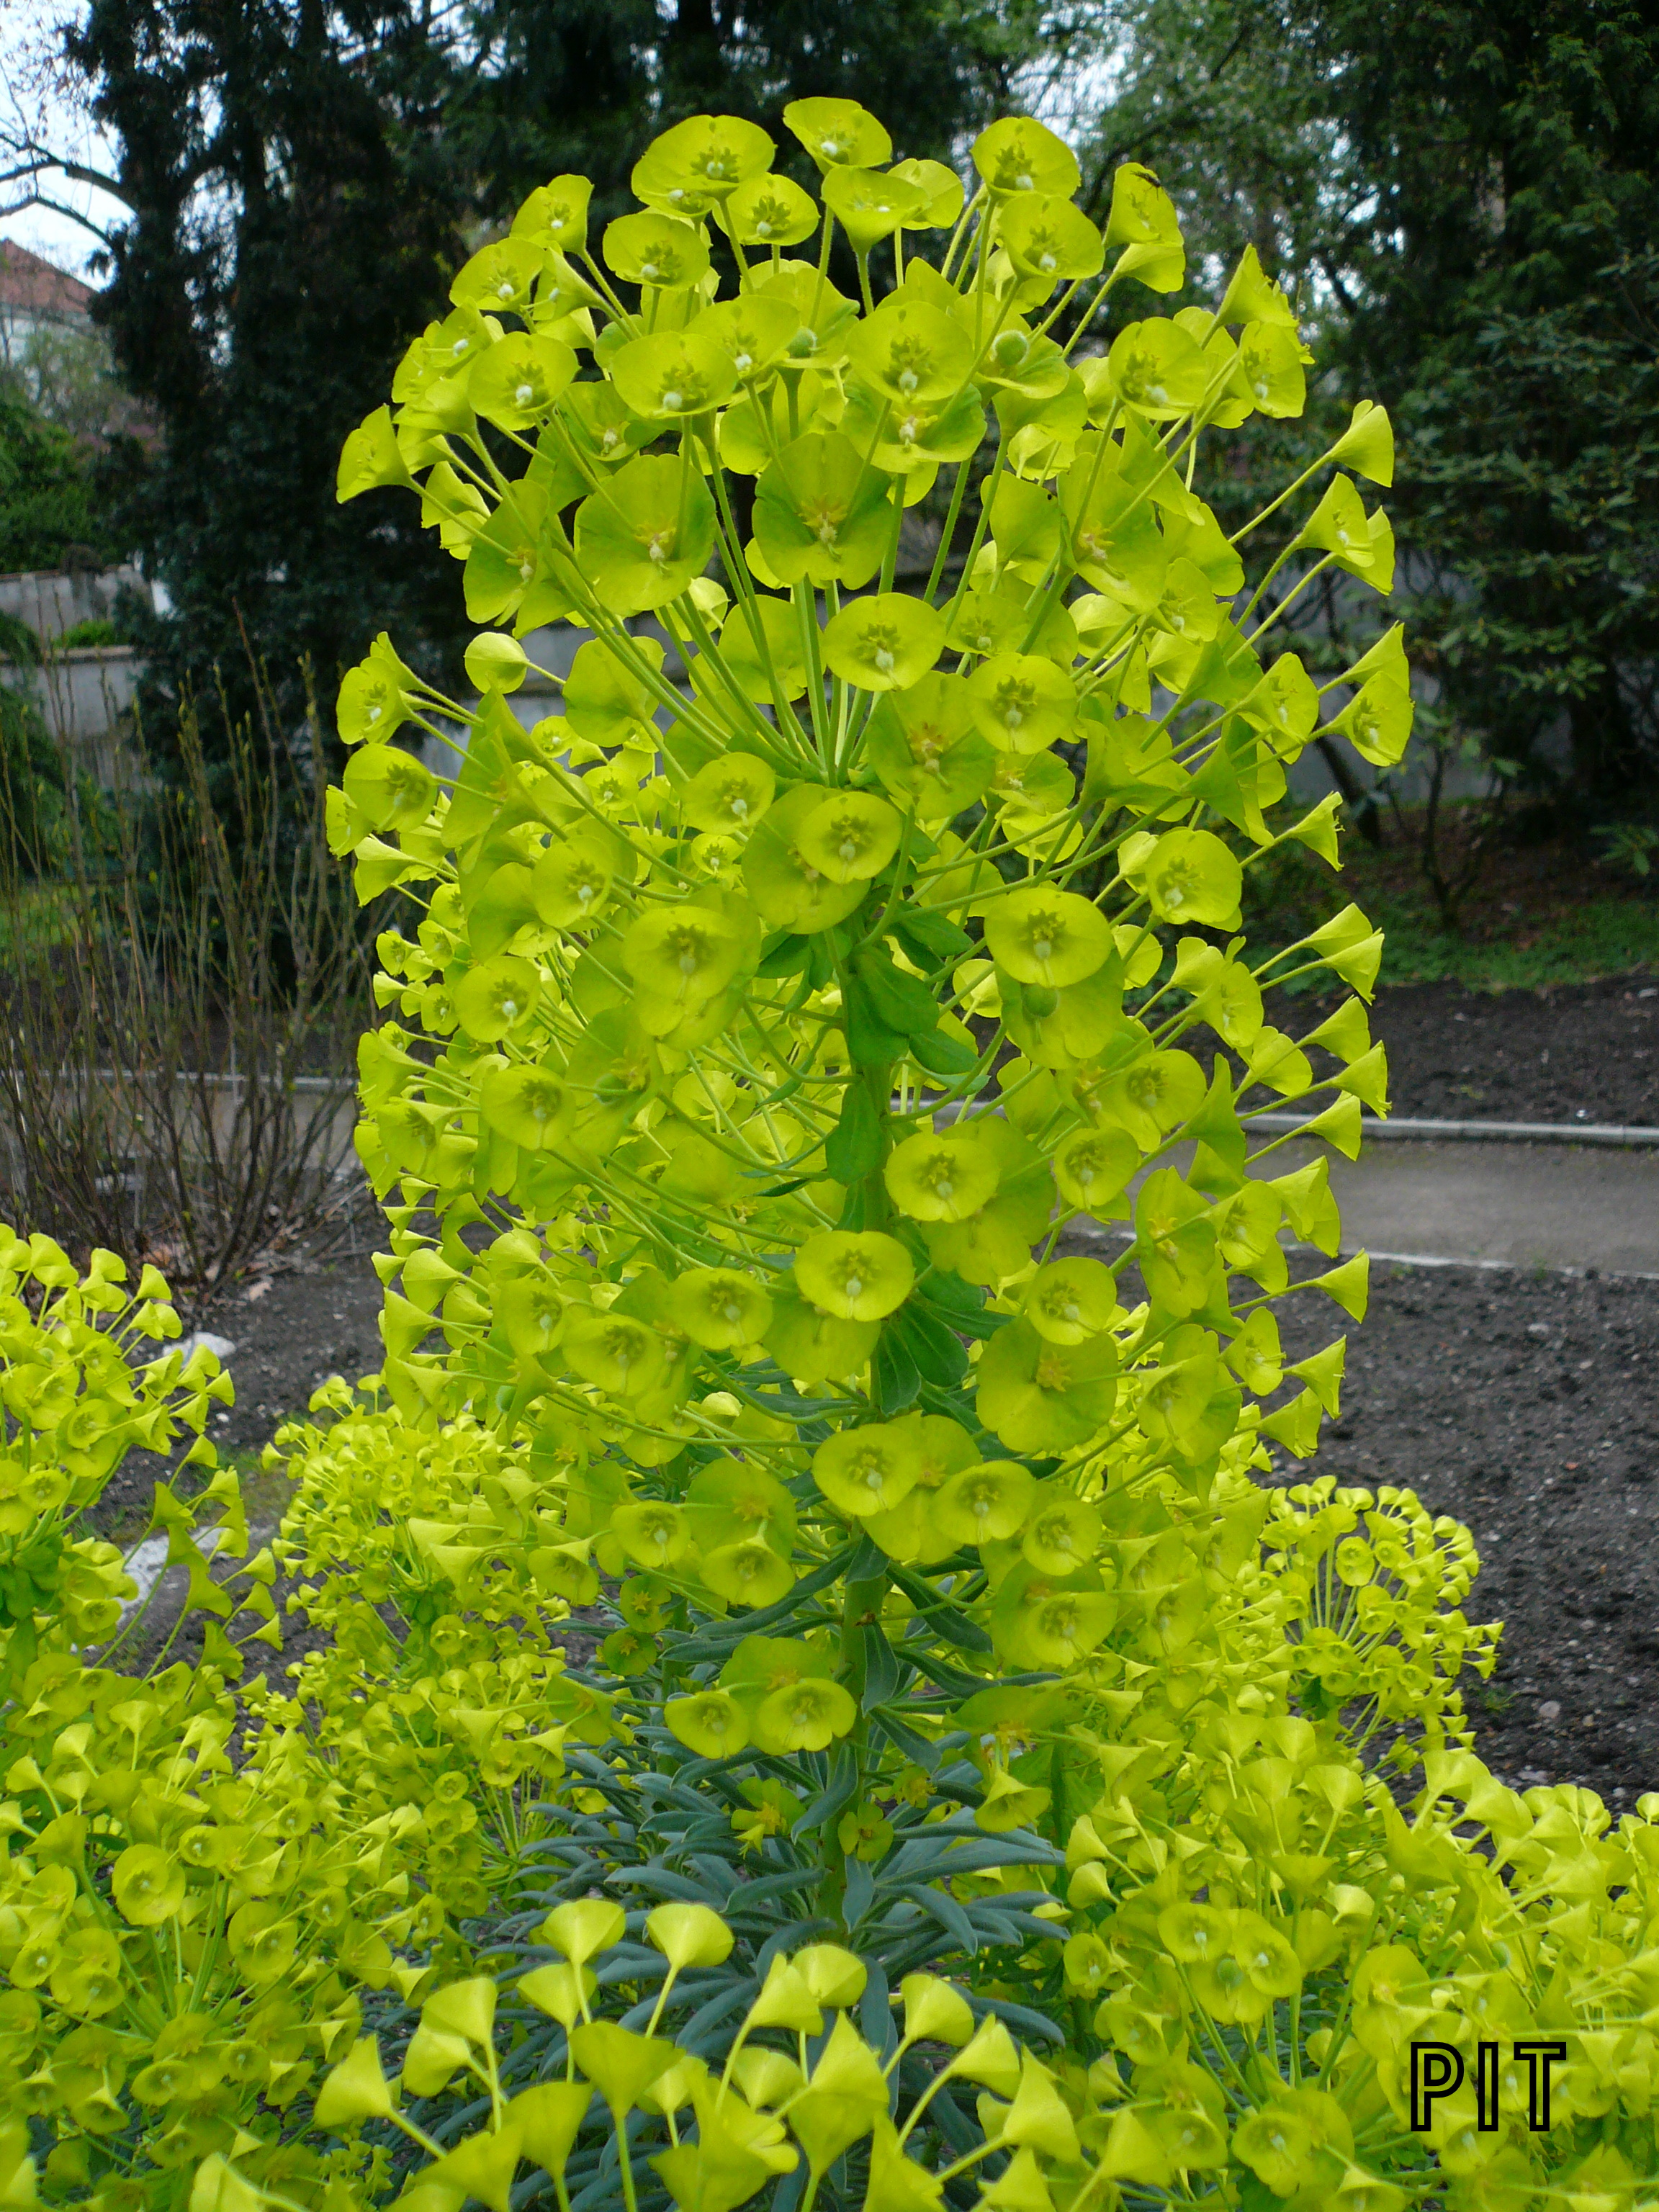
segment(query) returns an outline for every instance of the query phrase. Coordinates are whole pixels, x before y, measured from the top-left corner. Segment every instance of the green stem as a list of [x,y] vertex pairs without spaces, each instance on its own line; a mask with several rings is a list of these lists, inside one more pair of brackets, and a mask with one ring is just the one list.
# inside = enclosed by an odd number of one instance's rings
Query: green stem
[[637,2198],[632,2165],[632,2154],[628,2131],[628,2109],[613,2106],[612,2111],[618,2149],[618,2157],[627,2212],[638,2212]]
[[959,464],[948,510],[942,529],[939,546],[923,595],[926,603],[932,606],[946,563],[965,492],[971,464],[969,460]]

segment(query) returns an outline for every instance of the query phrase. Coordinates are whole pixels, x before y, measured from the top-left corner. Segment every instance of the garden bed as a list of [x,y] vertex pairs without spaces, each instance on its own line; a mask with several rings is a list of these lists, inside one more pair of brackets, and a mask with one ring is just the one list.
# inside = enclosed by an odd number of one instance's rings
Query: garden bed
[[[1396,1115],[1473,1121],[1659,1127],[1659,968],[1583,984],[1491,991],[1447,981],[1380,987],[1370,1011],[1370,1033],[1387,1047],[1391,1110]],[[1309,994],[1279,1002],[1272,1017],[1288,1033],[1304,1036],[1348,994]],[[1200,1037],[1185,1044],[1208,1069],[1215,1046]],[[1250,1103],[1276,1108],[1280,1103],[1258,1089]],[[1318,1073],[1334,1074],[1339,1064],[1326,1057]]]
[[[1387,935],[1382,974],[1385,988],[1443,982],[1488,992],[1580,986],[1659,967],[1659,878],[1638,878],[1597,863],[1598,853],[1571,835],[1503,839],[1486,850],[1458,910],[1455,931],[1442,927],[1420,869],[1421,817],[1414,816],[1402,830],[1391,823],[1380,848],[1357,834],[1344,838],[1340,896],[1355,901]],[[1246,895],[1246,923],[1253,945],[1288,945],[1328,917],[1333,884],[1328,870],[1304,848],[1279,846],[1253,870]],[[1445,827],[1444,855],[1454,879],[1458,877],[1470,817],[1455,812]]]
[[[1388,1047],[1393,1109],[1399,1115],[1462,1119],[1659,1126],[1659,975],[1650,972],[1547,990],[1474,991],[1445,981],[1380,990],[1372,1014],[1372,1030]],[[1298,1007],[1296,1028],[1305,1027]]]
[[[275,1507],[260,1515],[257,1456],[283,1420],[304,1411],[317,1385],[338,1373],[353,1382],[378,1368],[383,1353],[376,1322],[383,1291],[366,1257],[302,1265],[228,1298],[209,1312],[203,1327],[236,1347],[226,1361],[237,1389],[234,1406],[216,1412],[207,1429],[222,1459],[240,1461],[246,1483],[252,1482],[252,1518],[271,1518]],[[167,1466],[158,1456],[136,1450],[126,1457],[106,1491],[97,1515],[101,1531],[117,1541],[131,1540],[144,1526],[154,1483]]]
[[[1351,1332],[1340,1419],[1327,1425],[1313,1472],[1370,1486],[1399,1484],[1472,1528],[1482,1565],[1465,1611],[1471,1620],[1504,1622],[1498,1665],[1489,1684],[1467,1676],[1463,1690],[1482,1757],[1513,1786],[1572,1781],[1595,1789],[1617,1807],[1659,1785],[1659,1554],[1655,1553],[1659,1468],[1659,1284],[1623,1278],[1393,1267],[1376,1269],[1367,1322]],[[1330,1338],[1338,1316],[1295,1300],[1280,1313],[1285,1344],[1301,1356]],[[1294,1483],[1297,1466],[1282,1457],[1278,1480]]]
[[[1452,1267],[1378,1270],[1368,1322],[1352,1334],[1343,1417],[1328,1428],[1315,1469],[1366,1485],[1402,1484],[1474,1530],[1483,1565],[1468,1612],[1506,1622],[1498,1668],[1490,1684],[1465,1684],[1481,1753],[1510,1782],[1580,1781],[1626,1803],[1659,1782],[1659,1284]],[[1372,1028],[1388,1043],[1396,1112],[1460,1118],[1659,1125],[1659,975],[1638,975],[1549,991],[1474,992],[1449,982],[1395,987],[1379,993]],[[216,1309],[207,1325],[235,1342],[236,1406],[211,1425],[216,1443],[247,1469],[278,1425],[331,1373],[355,1380],[380,1364],[380,1283],[362,1257],[280,1275]],[[134,1454],[111,1487],[103,1521],[123,1539],[140,1530],[158,1462]],[[1283,1315],[1286,1342],[1304,1352],[1332,1334],[1334,1313],[1292,1302]],[[281,1493],[254,1481],[255,1522],[275,1519]]]

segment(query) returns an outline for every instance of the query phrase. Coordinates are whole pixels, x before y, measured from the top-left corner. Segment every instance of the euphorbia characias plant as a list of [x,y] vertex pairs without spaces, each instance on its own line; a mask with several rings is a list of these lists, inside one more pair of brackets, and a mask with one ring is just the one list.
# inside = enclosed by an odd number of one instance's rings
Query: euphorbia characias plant
[[[1009,118],[977,141],[972,191],[938,164],[898,162],[878,121],[848,102],[808,100],[785,118],[821,173],[820,202],[772,173],[773,141],[736,118],[696,117],[659,138],[634,173],[641,209],[590,236],[584,183],[555,179],[455,279],[453,313],[411,345],[383,408],[346,445],[339,495],[404,484],[464,567],[475,711],[423,685],[382,638],[339,695],[349,760],[334,822],[365,896],[398,884],[424,912],[412,935],[386,934],[380,997],[402,1017],[364,1039],[362,1154],[389,1209],[384,1384],[410,1420],[471,1411],[561,1488],[549,1589],[579,1565],[620,1578],[623,1623],[605,1658],[694,1754],[816,1761],[826,1912],[843,1910],[844,1843],[994,1680],[1036,1717],[1046,1676],[1110,1686],[1128,1540],[1243,1510],[1266,1437],[1305,1454],[1341,1370],[1340,1345],[1310,1366],[1301,1397],[1263,1419],[1285,1372],[1269,1302],[1286,1287],[1285,1235],[1337,1250],[1323,1158],[1286,1172],[1252,1112],[1308,1097],[1312,1132],[1351,1153],[1386,1078],[1365,1018],[1381,939],[1352,906],[1292,950],[1254,967],[1237,933],[1243,869],[1288,836],[1337,861],[1334,803],[1277,828],[1288,769],[1319,727],[1324,695],[1273,630],[1299,591],[1328,568],[1387,592],[1392,541],[1354,479],[1389,480],[1388,419],[1372,407],[1280,496],[1306,509],[1296,550],[1250,583],[1251,524],[1227,536],[1200,491],[1251,416],[1299,413],[1306,356],[1289,302],[1249,253],[1213,303],[1158,313],[1186,274],[1175,210],[1146,169],[1122,167],[1103,230],[1078,210],[1073,155],[1036,121]],[[1345,678],[1336,726],[1380,761],[1399,757],[1412,715],[1397,629]],[[508,703],[545,624],[585,629],[556,714],[528,726]],[[1302,1039],[1267,1024],[1266,990],[1321,968],[1358,994]],[[980,1820],[1006,1829],[1068,1790],[1069,1746],[1040,1788],[1011,1781],[992,1731]],[[945,509],[930,572],[911,572],[905,517]],[[1364,1262],[1347,1261],[1315,1284],[1351,1315],[1364,1310]],[[453,749],[443,784],[396,741],[418,732]],[[858,296],[830,281],[836,237],[851,246]]]
[[[1322,1159],[1279,1174],[1275,1140],[1252,1142],[1251,1105],[1315,1094],[1315,1130],[1352,1152],[1362,1104],[1385,1103],[1362,1001],[1381,939],[1354,908],[1258,969],[1237,939],[1240,855],[1291,836],[1336,858],[1331,805],[1269,827],[1322,696],[1273,625],[1332,566],[1386,592],[1388,526],[1352,479],[1391,474],[1387,417],[1373,408],[1285,494],[1307,518],[1297,559],[1246,578],[1251,529],[1228,538],[1203,501],[1200,474],[1253,415],[1299,412],[1305,356],[1285,299],[1248,256],[1218,301],[1161,315],[1186,266],[1173,210],[1144,170],[1127,167],[1103,233],[1072,202],[1073,156],[1034,122],[994,126],[975,147],[974,191],[945,169],[901,161],[878,121],[842,103],[803,102],[786,118],[822,178],[820,203],[770,172],[775,149],[731,118],[693,118],[656,144],[635,173],[641,212],[590,238],[580,180],[559,179],[456,280],[454,313],[410,348],[393,393],[347,446],[341,495],[417,481],[427,515],[465,566],[476,713],[441,698],[380,641],[343,688],[337,823],[365,896],[398,884],[425,907],[378,988],[403,1018],[364,1041],[362,1150],[392,1222],[383,1381],[405,1419],[431,1425],[464,1412],[528,1450],[545,1487],[543,1588],[613,1577],[620,1622],[601,1653],[619,1712],[664,1727],[698,1771],[742,1773],[759,1834],[817,1839],[817,1910],[854,1934],[936,1797],[996,1834],[1041,1825],[1059,1842],[1127,1771],[1094,1729],[1194,1639],[1204,1607],[1198,1564],[1218,1544],[1242,1555],[1264,1508],[1245,1471],[1264,1462],[1260,1401],[1285,1376],[1270,1301],[1286,1284],[1286,1233],[1337,1252]],[[1339,720],[1378,760],[1403,749],[1412,712],[1397,631],[1349,678]],[[528,726],[507,702],[551,621],[590,632],[565,680],[562,714]],[[1264,990],[1322,967],[1358,993],[1310,1040],[1268,1025]],[[1264,1429],[1292,1453],[1336,1401],[1340,1343]],[[444,788],[393,739],[467,726]],[[925,575],[904,568],[908,510],[945,510]],[[1363,1262],[1337,1267],[1322,1286],[1351,1313],[1363,1308]],[[1139,304],[1107,350],[1096,336],[1114,294]],[[858,269],[858,297],[830,281],[838,232]]]

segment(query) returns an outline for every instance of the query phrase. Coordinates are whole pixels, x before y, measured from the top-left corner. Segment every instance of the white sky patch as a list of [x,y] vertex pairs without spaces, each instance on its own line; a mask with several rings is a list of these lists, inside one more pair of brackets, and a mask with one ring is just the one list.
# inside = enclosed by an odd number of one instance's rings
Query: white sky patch
[[1025,104],[1029,112],[1076,149],[1080,147],[1112,100],[1115,88],[1123,76],[1123,58],[1120,52],[1085,53],[1083,34],[1079,31],[1056,46],[1054,53],[1036,58],[1015,74],[1012,88],[1017,99]]
[[[91,170],[110,170],[115,160],[115,146],[88,114],[83,91],[57,60],[57,27],[74,16],[52,0],[0,0],[0,174],[17,167],[14,148],[21,139],[32,138]],[[0,186],[0,238],[15,242],[84,281],[97,282],[87,264],[100,244],[86,221],[105,229],[121,217],[120,204],[92,185],[52,172],[40,179],[37,199],[26,179]]]

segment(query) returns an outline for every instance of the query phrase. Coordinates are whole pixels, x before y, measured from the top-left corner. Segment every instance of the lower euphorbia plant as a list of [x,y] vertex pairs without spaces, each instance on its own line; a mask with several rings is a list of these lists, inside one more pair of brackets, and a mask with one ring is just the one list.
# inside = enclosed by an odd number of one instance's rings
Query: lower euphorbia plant
[[[862,2198],[876,2212],[925,2212],[995,2159],[1007,2185],[992,2203],[1048,2203],[1050,2175],[1082,2182],[1086,2166],[1074,2118],[1056,2077],[994,2018],[979,2019],[951,1982],[918,1972],[893,1994],[871,1989],[866,1962],[844,1948],[823,1941],[775,1956],[729,2015],[713,2063],[667,2011],[706,2000],[708,1973],[730,1957],[733,1934],[720,1915],[697,1902],[658,1905],[630,1942],[620,1905],[592,1898],[557,1906],[541,1929],[544,1960],[508,1986],[518,2031],[501,2057],[498,1982],[484,1975],[443,1988],[427,2000],[404,2051],[399,2082],[420,2101],[405,2109],[384,2070],[377,2039],[362,2038],[323,2082],[313,2112],[318,2128],[405,2142],[427,2158],[399,2201],[424,2212],[453,2212],[469,2197],[509,2212],[515,2174],[525,2161],[542,2171],[562,2206],[671,2198],[687,2211],[727,2212],[781,2179],[804,2209],[824,2197],[845,2202],[848,2158],[856,2155]],[[596,2014],[599,1967],[645,1991],[627,2025]],[[548,2032],[525,2037],[526,2014]]]
[[[119,1257],[95,1250],[82,1273],[52,1241],[0,1229],[0,2183],[6,2203],[89,2199],[114,2212],[177,2203],[203,2160],[233,2149],[258,2183],[323,2167],[283,2146],[334,2044],[359,2030],[361,1991],[414,1987],[462,1948],[445,1945],[441,1902],[410,1886],[421,1855],[375,1838],[286,1713],[250,1726],[250,1708],[269,1702],[258,1685],[240,1710],[234,1686],[254,1656],[280,1644],[270,1549],[252,1558],[240,1484],[201,1435],[207,1414],[231,1389],[205,1347],[183,1347],[166,1282],[150,1267],[130,1293]],[[168,1568],[143,1601],[120,1549],[94,1531],[108,1523],[107,1486],[135,1447],[165,1455],[182,1433],[187,1449],[155,1492],[149,1528],[164,1538]]]
[[[135,1676],[90,1664],[64,1597],[41,1604],[37,1657],[5,1714],[7,1852],[0,1908],[0,2161],[7,2197],[155,2212],[288,2207],[521,2205],[548,2192],[574,2206],[790,2204],[1059,2204],[1505,2205],[1630,2203],[1654,2162],[1647,2097],[1656,1798],[1613,1833],[1589,1792],[1505,1790],[1467,1752],[1431,1747],[1457,1729],[1452,1680],[1474,1634],[1456,1610],[1474,1568],[1468,1536],[1398,1492],[1340,1492],[1328,1480],[1268,1494],[1218,1468],[1208,1540],[1146,1568],[1137,1595],[1152,1609],[1196,1581],[1159,1662],[1134,1657],[1133,1609],[1108,1632],[1123,1673],[1109,1691],[1080,1668],[1030,1694],[977,1692],[887,1797],[847,1826],[836,1917],[824,1915],[821,1753],[688,1750],[666,1723],[653,1669],[625,1678],[564,1666],[565,1608],[537,1553],[568,1503],[565,1475],[471,1416],[430,1429],[331,1384],[317,1408],[342,1418],[290,1431],[301,1484],[278,1549],[325,1642],[291,1668],[293,1697],[232,1683],[242,1654]],[[1405,1721],[1431,1746],[1410,1819],[1354,1754],[1376,1724]],[[1426,2027],[1469,2077],[1413,2126],[1411,2042]],[[1548,2130],[1534,2132],[1517,2044],[1540,2021],[1562,2049]],[[1498,2128],[1474,2103],[1481,2049],[1499,2041]],[[1084,1811],[1051,1794],[1059,1747]],[[70,1357],[58,1388],[77,1395],[87,1369]],[[202,1570],[198,1600],[234,1602]]]

